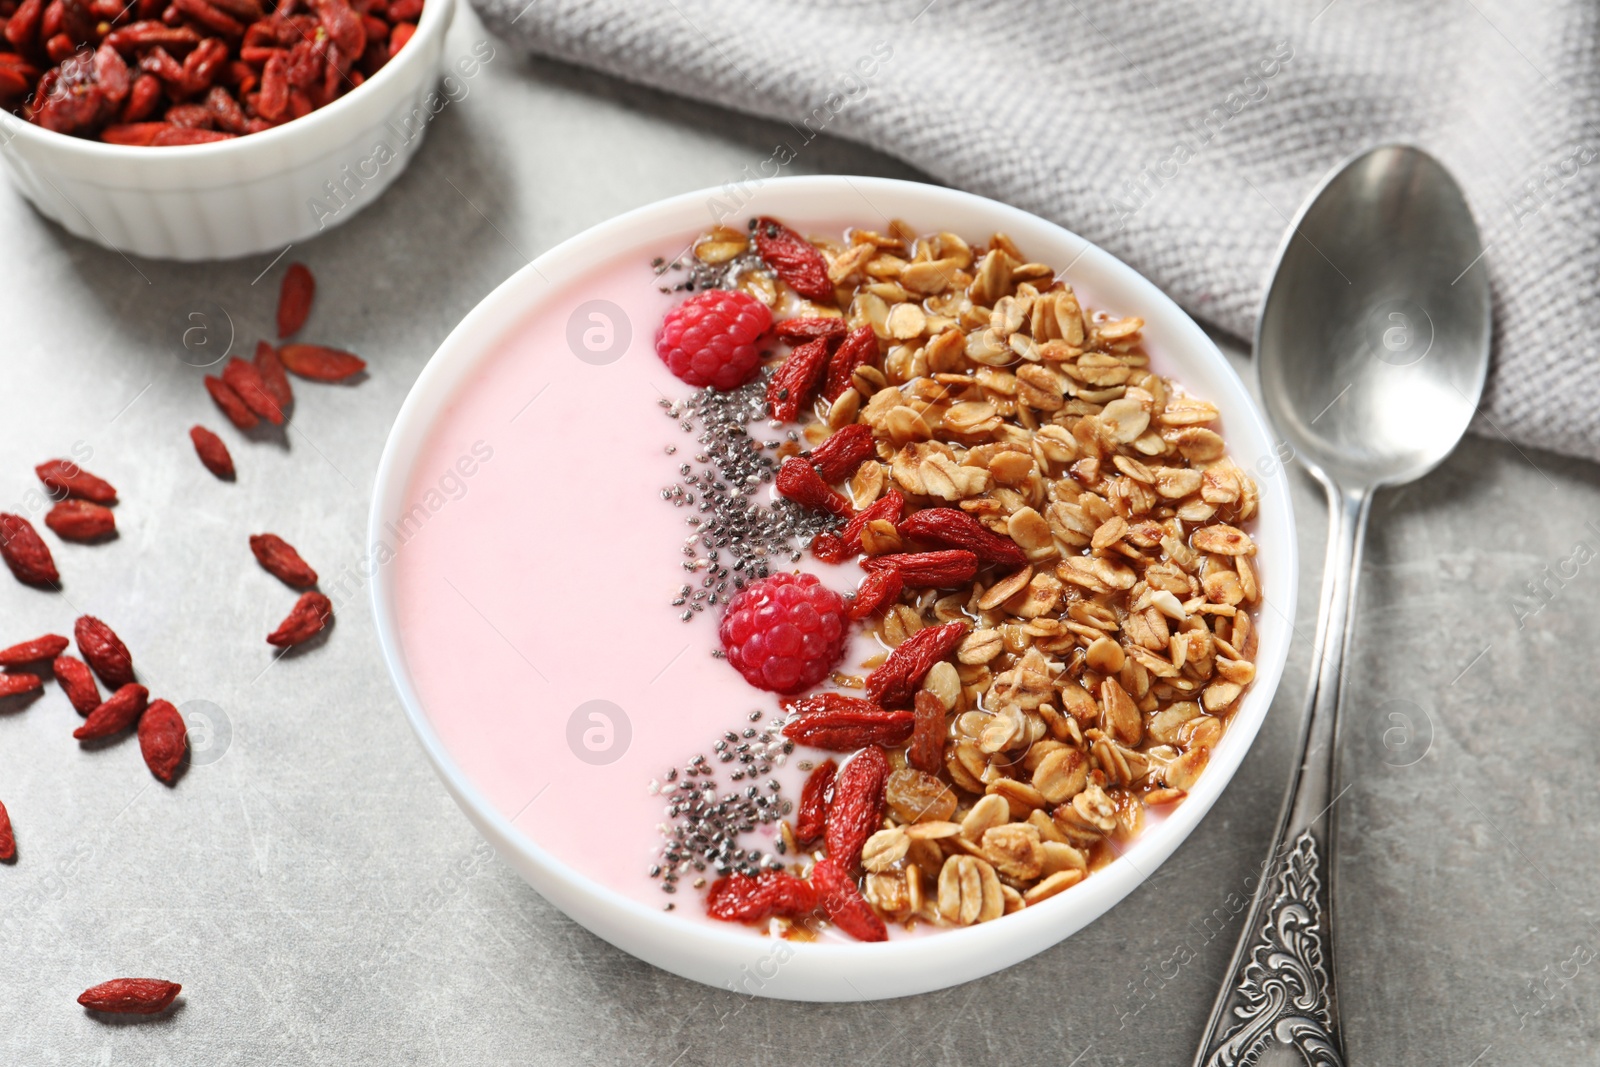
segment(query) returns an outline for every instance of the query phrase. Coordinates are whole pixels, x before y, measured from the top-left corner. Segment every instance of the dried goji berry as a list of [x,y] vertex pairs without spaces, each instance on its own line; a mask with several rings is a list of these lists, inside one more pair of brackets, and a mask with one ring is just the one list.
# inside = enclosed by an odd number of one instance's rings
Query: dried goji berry
[[183,987],[179,984],[164,980],[145,978],[118,978],[96,985],[85,991],[77,999],[78,1004],[97,1011],[124,1014],[156,1014],[170,1006]]
[[55,658],[67,648],[69,642],[66,637],[52,634],[47,635],[13,645],[0,651],[0,667],[14,667]]
[[899,573],[905,588],[932,588],[957,586],[971,581],[978,570],[978,556],[973,552],[962,548],[920,553],[898,553],[869,558],[861,563],[868,570],[894,569]]
[[708,892],[706,903],[708,916],[724,921],[745,922],[760,922],[776,916],[802,918],[814,911],[817,905],[815,891],[809,882],[783,871],[767,870],[756,875],[736,874],[722,877],[713,882]]
[[289,265],[281,284],[277,316],[278,338],[285,338],[299,331],[308,319],[315,293],[315,278],[307,267],[297,262]]
[[159,699],[149,704],[140,719],[137,732],[143,757],[151,772],[162,781],[171,783],[186,750],[186,727],[180,713],[169,701]]
[[7,697],[19,695],[39,690],[42,685],[42,680],[34,674],[22,672],[0,672],[0,697]]
[[1026,555],[1015,541],[990,530],[968,513],[952,508],[928,508],[913,513],[900,522],[899,529],[902,534],[954,548],[970,550],[983,562],[997,563],[1009,568],[1019,568],[1027,563]]
[[839,317],[798,317],[776,321],[774,329],[779,338],[792,344],[814,340],[819,338],[836,339],[844,336],[847,330],[844,320]]
[[838,693],[822,693],[794,701],[788,706],[798,717],[784,726],[782,734],[795,742],[833,751],[849,752],[870,745],[898,746],[912,736],[915,716],[909,711],[887,711],[867,700]]
[[18,580],[28,584],[41,585],[52,585],[59,582],[59,575],[49,550],[27,519],[14,514],[0,513],[0,555]]
[[840,536],[834,532],[824,531],[814,535],[810,548],[816,558],[826,563],[841,564],[856,554],[849,550]]
[[106,685],[114,689],[132,682],[134,678],[131,656],[126,646],[110,627],[96,617],[85,615],[75,621],[74,636],[82,656]]
[[250,548],[262,567],[285,583],[298,588],[313,586],[317,583],[318,575],[303,559],[294,547],[277,535],[267,533],[249,536]]
[[826,338],[819,338],[796,347],[774,373],[768,384],[767,399],[770,417],[781,422],[792,422],[797,420],[800,411],[814,396],[828,359],[828,343]]
[[14,832],[8,812],[4,804],[0,802],[0,861],[12,861],[16,855],[16,846]]
[[206,376],[204,380],[205,387],[218,407],[236,427],[242,430],[251,430],[259,424],[259,418],[245,403],[235,390],[220,378],[213,376]]
[[853,622],[863,619],[897,600],[904,586],[899,572],[891,569],[870,572],[860,584],[853,598],[847,599],[847,615]]
[[891,769],[882,747],[870,746],[863,749],[842,766],[835,779],[825,832],[828,859],[849,875],[859,866],[862,849],[866,841],[880,826],[883,815],[885,786]]
[[267,639],[268,643],[278,647],[288,647],[299,644],[313,637],[324,629],[332,617],[332,603],[326,596],[318,592],[307,592],[301,596],[290,613]]
[[189,433],[197,454],[203,463],[216,477],[226,480],[232,480],[235,476],[235,470],[231,455],[222,441],[216,434],[202,426],[197,425],[192,427]]
[[911,743],[905,752],[909,766],[931,773],[938,773],[943,767],[946,736],[946,714],[944,706],[938,696],[926,689],[919,689],[915,695],[914,704],[915,726]]
[[300,377],[323,382],[335,382],[342,381],[362,372],[366,366],[364,361],[349,353],[317,345],[297,343],[283,346],[279,351],[279,356],[288,371]]
[[875,453],[872,429],[864,424],[856,423],[841,428],[829,436],[823,443],[804,457],[810,462],[824,482],[836,484],[852,476],[861,463]]
[[73,737],[80,740],[93,740],[112,736],[134,724],[146,707],[149,692],[145,687],[136,683],[130,683],[122,686],[90,713],[82,725],[74,731]]
[[773,269],[780,279],[801,295],[815,301],[831,302],[835,296],[835,288],[828,275],[826,262],[819,250],[794,231],[771,217],[758,218],[755,234],[758,255]]
[[825,827],[827,810],[837,769],[837,762],[830,757],[816,766],[803,784],[795,821],[795,837],[801,845],[808,845],[822,837]]
[[395,24],[388,45],[387,54],[390,59],[398,54],[415,34],[417,27],[415,23],[407,22],[400,22]]
[[101,696],[90,669],[81,661],[73,657],[62,655],[55,658],[51,664],[54,676],[76,711],[85,717],[101,704]]
[[881,520],[897,523],[904,506],[904,497],[896,490],[891,489],[883,496],[859,512],[845,524],[840,535],[847,550],[853,555],[858,554],[862,551],[861,540],[862,533],[871,522]]
[[849,500],[828,486],[820,477],[810,463],[798,456],[791,456],[781,465],[775,481],[777,491],[783,496],[805,507],[827,512],[841,518],[849,518],[854,512]]
[[842,931],[862,942],[879,942],[888,940],[887,930],[883,921],[861,894],[853,874],[833,862],[831,856],[813,868],[812,880],[817,900],[830,921]]
[[116,533],[115,515],[109,508],[82,500],[67,500],[57,504],[45,515],[45,524],[61,538],[72,541],[91,541]]
[[366,31],[359,16],[345,0],[311,0],[312,7],[330,39],[344,56],[359,57],[366,48]]
[[277,349],[265,341],[258,341],[254,357],[254,361],[263,385],[287,417],[288,411],[293,402],[293,391]]
[[850,331],[831,356],[827,370],[823,394],[830,402],[837,399],[846,389],[851,387],[855,370],[874,361],[879,353],[877,338],[870,326],[862,326]]
[[937,626],[924,628],[902,642],[867,679],[866,691],[869,698],[886,707],[903,706],[910,703],[929,670],[953,652],[968,630],[967,622],[957,620]]
[[266,388],[259,372],[253,363],[234,357],[224,367],[222,377],[225,384],[229,386],[252,413],[276,425],[281,425],[285,418],[275,399]]
[[75,497],[103,505],[115,503],[117,499],[116,490],[110,483],[84,470],[71,461],[60,459],[52,459],[35,467],[37,475],[55,497]]

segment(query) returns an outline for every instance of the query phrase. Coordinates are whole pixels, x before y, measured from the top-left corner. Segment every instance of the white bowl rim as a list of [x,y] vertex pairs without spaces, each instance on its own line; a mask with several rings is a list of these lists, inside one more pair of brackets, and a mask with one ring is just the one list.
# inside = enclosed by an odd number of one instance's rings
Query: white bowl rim
[[[362,85],[302,117],[261,132],[195,145],[161,146],[117,145],[49,130],[7,112],[0,112],[0,129],[16,137],[56,151],[78,152],[90,163],[109,165],[136,159],[140,161],[171,158],[186,163],[253,149],[271,150],[293,138],[311,139],[318,130],[337,122],[351,108],[364,105],[365,97],[354,104],[348,102],[370,86],[382,87],[401,75],[391,72],[410,65],[409,55],[420,55],[425,49],[411,49],[411,43],[446,31],[457,0],[426,0],[412,41]],[[0,138],[0,149],[6,145]]]
[[[882,943],[787,942],[796,958],[820,957],[841,974],[868,961],[910,969],[934,965],[954,950],[967,957],[988,943],[1029,941],[1035,946],[1020,954],[994,951],[1000,963],[966,978],[1000,969],[1056,944],[1124,899],[1189,836],[1237,772],[1267,714],[1286,663],[1297,599],[1298,556],[1286,469],[1282,463],[1254,472],[1262,489],[1258,530],[1271,510],[1283,532],[1263,573],[1263,585],[1274,588],[1276,613],[1288,620],[1282,640],[1269,650],[1264,634],[1255,680],[1201,778],[1185,800],[1158,825],[1146,828],[1117,858],[1066,893],[997,922]],[[432,386],[456,366],[485,357],[542,295],[528,296],[530,288],[562,274],[555,264],[593,246],[608,246],[608,256],[636,244],[663,219],[682,219],[675,232],[704,226],[706,204],[726,190],[709,188],[670,197],[615,216],[559,243],[513,274],[476,305],[448,335],[422,370],[398,413],[379,462],[368,528],[368,545],[382,541],[383,523],[405,490],[412,470],[400,468],[397,453],[406,439],[430,430],[442,397]],[[1094,243],[1024,210],[961,190],[895,179],[834,175],[780,177],[763,182],[738,209],[739,216],[763,214],[766,199],[809,194],[843,203],[865,201],[875,206],[924,197],[982,211],[998,231],[1048,229],[1085,246],[1076,263],[1081,276],[1116,274],[1119,283],[1140,290],[1138,310],[1151,322],[1157,314],[1180,334],[1175,362],[1201,367],[1225,381],[1236,394],[1226,405],[1216,396],[1233,438],[1249,434],[1270,446],[1275,439],[1262,412],[1231,365],[1197,324],[1153,283]],[[639,940],[692,943],[729,961],[745,961],[771,941],[742,927],[696,923],[645,904],[570,868],[504,817],[455,762],[432,727],[406,672],[390,588],[392,567],[384,565],[371,582],[371,603],[380,649],[413,730],[444,783],[478,827],[512,846],[567,894],[583,894],[604,910],[615,909],[637,926]],[[1061,921],[1064,907],[1085,913],[1075,921]],[[847,210],[804,212],[816,216],[850,216]],[[921,983],[930,991],[965,979]]]

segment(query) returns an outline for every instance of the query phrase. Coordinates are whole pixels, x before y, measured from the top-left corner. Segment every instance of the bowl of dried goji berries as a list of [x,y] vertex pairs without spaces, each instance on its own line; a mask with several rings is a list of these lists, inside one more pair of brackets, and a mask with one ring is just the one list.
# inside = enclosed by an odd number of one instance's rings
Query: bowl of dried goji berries
[[[43,214],[77,236],[121,251],[156,258],[195,260],[227,258],[282,248],[346,221],[376,199],[406,166],[447,97],[436,88],[453,0],[0,0],[0,157],[18,190]],[[461,77],[471,77],[494,53],[485,42],[459,61]]]

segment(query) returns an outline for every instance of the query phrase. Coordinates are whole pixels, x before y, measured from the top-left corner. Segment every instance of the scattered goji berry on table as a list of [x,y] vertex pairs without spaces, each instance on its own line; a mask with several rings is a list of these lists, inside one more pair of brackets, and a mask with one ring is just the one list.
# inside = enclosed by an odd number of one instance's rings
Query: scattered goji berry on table
[[262,567],[288,585],[299,588],[314,586],[318,580],[318,574],[303,559],[294,547],[276,534],[267,533],[249,536],[249,543],[251,550]]
[[59,574],[49,550],[29,521],[21,516],[0,512],[0,555],[18,580],[27,584],[40,585],[53,585],[59,583]]
[[827,512],[841,518],[848,518],[855,514],[849,500],[826,484],[809,462],[798,456],[790,456],[780,466],[775,482],[778,493],[802,506]]
[[170,1006],[183,987],[179,984],[164,980],[145,978],[118,978],[96,985],[83,992],[76,1000],[79,1004],[97,1011],[124,1014],[156,1014]]
[[795,742],[833,751],[848,752],[870,745],[900,745],[912,736],[914,717],[910,711],[888,711],[862,698],[829,692],[802,698],[788,705],[797,717],[783,727],[784,736]]
[[188,431],[197,454],[201,461],[211,473],[220,479],[232,481],[235,477],[235,470],[231,455],[222,441],[215,433],[197,424]]
[[276,425],[281,425],[285,419],[276,400],[267,389],[255,364],[233,356],[223,369],[222,380],[239,398],[253,414]]
[[926,627],[905,640],[890,653],[883,663],[868,676],[866,690],[868,697],[884,707],[905,706],[911,702],[929,670],[952,653],[967,633],[968,623],[958,620],[936,626]]
[[54,496],[71,496],[102,505],[116,503],[118,493],[111,484],[79,467],[70,461],[61,459],[52,459],[35,467],[35,473]]
[[844,873],[853,875],[860,862],[861,853],[866,840],[881,827],[886,783],[891,770],[884,750],[875,745],[864,748],[842,766],[835,778],[825,831],[825,842],[829,861],[837,864]]
[[0,672],[0,697],[7,697],[20,695],[39,690],[42,685],[41,679],[34,674],[22,672],[8,672]]
[[781,422],[795,422],[802,407],[814,397],[828,359],[828,342],[826,338],[818,338],[796,347],[774,373],[768,384],[767,399],[770,417]]
[[82,500],[66,500],[55,505],[47,514],[44,521],[49,528],[64,540],[88,542],[116,533],[115,515],[109,508]]
[[64,636],[48,634],[41,637],[18,643],[4,649],[0,649],[0,667],[15,667],[46,660],[50,660],[61,654],[69,645],[69,640]]
[[755,239],[758,254],[788,286],[806,298],[817,301],[833,301],[836,289],[828,276],[827,265],[820,251],[797,233],[771,217],[763,217],[757,220]]
[[849,332],[830,358],[826,374],[823,395],[830,402],[836,400],[846,389],[851,387],[855,370],[874,361],[878,354],[878,340],[870,326],[860,326]]
[[0,802],[0,861],[12,861],[16,855],[16,846],[14,832],[8,812],[4,804]]
[[318,592],[307,592],[301,596],[290,613],[267,639],[268,643],[278,647],[288,647],[303,643],[322,631],[332,617],[332,605],[330,599]]
[[768,870],[755,875],[735,874],[719,878],[709,887],[706,903],[708,916],[724,921],[745,922],[760,922],[776,916],[802,918],[814,911],[817,905],[816,895],[810,883],[787,872]]
[[259,341],[253,359],[264,386],[286,417],[293,402],[293,394],[292,387],[277,349],[265,341]]
[[857,423],[843,427],[832,434],[818,447],[804,456],[817,471],[823,481],[832,484],[840,483],[853,475],[862,462],[874,454],[875,448],[871,427]]
[[795,836],[800,844],[808,845],[822,837],[826,822],[826,814],[837,769],[837,762],[830,758],[818,764],[808,776],[803,786],[795,820]]
[[74,731],[73,737],[80,740],[94,740],[108,737],[121,732],[134,724],[146,707],[149,692],[145,687],[136,683],[129,683],[119,688],[88,716],[83,724]]
[[914,699],[915,726],[911,743],[906,752],[908,765],[931,774],[944,769],[944,750],[947,732],[945,707],[937,695],[925,689],[918,689]]
[[242,430],[251,430],[259,424],[259,419],[233,388],[222,379],[214,376],[206,376],[204,380],[205,387],[218,407],[235,426]]
[[342,381],[362,372],[367,365],[364,361],[350,353],[317,345],[296,343],[283,346],[278,352],[279,358],[289,372],[306,379],[325,382],[335,382]]
[[303,327],[309,315],[314,297],[316,284],[311,271],[301,263],[290,263],[281,284],[279,302],[277,310],[277,332],[280,339],[296,333]]
[[831,922],[842,931],[861,941],[879,942],[888,940],[887,929],[883,921],[863,897],[852,873],[833,861],[831,855],[813,868],[812,881],[818,902]]
[[101,702],[101,697],[93,676],[87,665],[74,657],[63,655],[55,658],[52,663],[52,670],[59,684],[74,708],[81,716],[88,716]]
[[861,565],[870,571],[892,569],[898,572],[906,588],[932,588],[956,586],[971,581],[977,572],[979,561],[976,553],[963,549],[951,549],[920,553],[898,553],[868,558]]
[[111,628],[98,618],[85,615],[76,620],[74,630],[75,640],[84,659],[106,685],[115,689],[134,681],[131,655],[126,646]]
[[137,732],[143,757],[148,767],[157,778],[165,782],[171,783],[186,750],[186,726],[178,710],[169,701],[158,699],[148,705],[140,719]]
[[956,549],[963,549],[973,552],[980,562],[996,563],[1011,569],[1023,567],[1028,559],[1019,545],[1009,537],[998,534],[983,526],[977,519],[965,512],[951,508],[927,508],[913,513],[900,522],[899,529],[902,534]]

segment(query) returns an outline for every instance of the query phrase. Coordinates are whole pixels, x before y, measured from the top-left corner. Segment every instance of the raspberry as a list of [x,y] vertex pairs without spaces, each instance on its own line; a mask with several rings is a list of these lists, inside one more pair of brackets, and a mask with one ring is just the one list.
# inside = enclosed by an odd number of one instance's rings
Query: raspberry
[[850,635],[844,600],[810,574],[780,574],[758,581],[737,594],[727,606],[719,631],[726,658],[753,686],[782,694],[796,694],[819,684],[842,657]]
[[771,311],[757,299],[742,291],[708,290],[692,296],[666,314],[656,336],[656,351],[675,376],[694,387],[710,386],[723,391],[734,389],[754,377],[760,358],[758,343],[772,326]]

